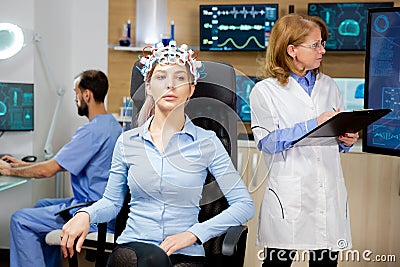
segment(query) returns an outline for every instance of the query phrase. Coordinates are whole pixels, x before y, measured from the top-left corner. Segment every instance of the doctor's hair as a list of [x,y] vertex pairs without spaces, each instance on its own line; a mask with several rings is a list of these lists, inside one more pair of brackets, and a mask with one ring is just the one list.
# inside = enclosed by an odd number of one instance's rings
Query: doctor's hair
[[[137,125],[140,126],[144,124],[154,113],[155,107],[155,102],[154,98],[150,95],[146,93],[146,95],[145,101],[137,117]],[[159,63],[156,63],[148,72],[145,78],[146,87],[146,91],[147,93],[147,86],[149,86],[152,76],[156,67]],[[186,63],[185,65],[187,74],[189,79],[190,85],[194,85],[194,78],[193,74],[191,74],[189,65]]]
[[102,71],[98,70],[86,70],[79,74],[75,78],[75,83],[82,92],[86,90],[90,90],[93,94],[95,102],[99,103],[103,103],[107,94],[109,86],[108,78]]
[[[259,71],[259,76],[263,78],[270,78],[268,77],[276,78],[281,85],[286,85],[289,80],[290,72],[300,75],[304,70],[297,69],[293,62],[292,57],[287,52],[287,48],[290,44],[295,46],[302,44],[306,39],[311,30],[317,28],[321,30],[322,41],[326,41],[328,37],[328,29],[324,21],[320,18],[316,16],[303,16],[296,14],[289,14],[280,18],[273,27],[267,49],[265,59],[261,60],[262,66]],[[320,67],[319,67],[311,71],[317,75],[320,71]]]

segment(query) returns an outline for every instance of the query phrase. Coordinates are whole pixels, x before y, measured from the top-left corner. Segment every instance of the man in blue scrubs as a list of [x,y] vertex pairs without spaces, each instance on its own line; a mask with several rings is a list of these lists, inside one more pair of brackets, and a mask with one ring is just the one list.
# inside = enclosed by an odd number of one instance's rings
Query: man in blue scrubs
[[38,201],[33,208],[27,208],[17,211],[12,215],[10,225],[10,267],[41,266],[47,266],[51,267],[62,266],[61,260],[60,247],[56,246],[48,246],[45,242],[45,237],[47,233],[55,229],[61,229],[65,222],[60,216],[54,216],[55,213],[73,204],[90,201],[95,201],[101,198],[108,180],[114,146],[118,137],[122,132],[122,128],[112,115],[107,113],[104,104],[104,100],[108,90],[108,79],[103,72],[95,70],[89,70],[81,73],[75,80],[76,103],[79,115],[88,117],[89,122],[78,129],[75,133],[70,142],[63,146],[53,159],[35,164],[27,164],[8,156],[2,158],[10,162],[10,168],[0,167],[0,174],[7,175],[42,178],[54,176],[58,171],[66,171],[70,172],[74,197],[62,199],[43,199]]

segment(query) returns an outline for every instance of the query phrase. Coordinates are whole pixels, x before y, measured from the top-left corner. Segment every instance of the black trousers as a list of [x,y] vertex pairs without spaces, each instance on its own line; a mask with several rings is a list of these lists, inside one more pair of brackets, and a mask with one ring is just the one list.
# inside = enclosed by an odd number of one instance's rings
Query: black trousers
[[[296,250],[290,250],[274,248],[267,248],[265,253],[263,262],[262,267],[290,267],[292,263],[296,256]],[[299,260],[309,260],[309,267],[336,267],[338,263],[338,252],[334,252],[326,249],[322,250],[312,250],[307,252],[302,255],[298,256]],[[301,256],[305,255],[305,257]]]
[[131,242],[124,244],[120,244],[115,247],[108,260],[107,267],[134,267],[138,266],[147,267],[170,267],[174,266],[191,267],[202,267],[206,257],[198,256],[191,256],[180,254],[174,254],[169,257],[159,246],[152,244],[141,242]]

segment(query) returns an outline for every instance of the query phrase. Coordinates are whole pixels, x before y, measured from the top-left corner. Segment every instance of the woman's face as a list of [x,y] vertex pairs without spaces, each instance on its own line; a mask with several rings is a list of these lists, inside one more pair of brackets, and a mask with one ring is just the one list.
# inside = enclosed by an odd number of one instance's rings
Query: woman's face
[[157,108],[163,111],[171,111],[179,107],[183,108],[185,101],[191,97],[194,91],[194,85],[190,82],[188,73],[186,67],[176,64],[168,65],[163,65],[157,64],[150,80],[146,85],[148,94],[152,95],[155,102]]
[[315,69],[319,67],[322,60],[322,56],[326,52],[325,48],[321,44],[322,39],[321,36],[321,32],[319,28],[313,28],[302,44],[294,46],[295,45],[289,45],[287,49],[288,53],[293,59],[295,66],[300,70],[304,69],[304,76],[306,73],[306,71]]

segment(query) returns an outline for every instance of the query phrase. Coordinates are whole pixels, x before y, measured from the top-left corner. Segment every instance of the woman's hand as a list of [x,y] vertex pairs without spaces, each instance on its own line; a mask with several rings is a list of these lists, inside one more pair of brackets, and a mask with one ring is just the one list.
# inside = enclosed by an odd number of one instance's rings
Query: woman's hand
[[355,143],[356,143],[359,137],[358,133],[347,133],[343,136],[339,136],[339,140],[346,146],[351,146]]
[[75,240],[78,238],[76,245],[77,252],[80,252],[84,241],[89,231],[90,227],[90,218],[88,212],[78,212],[75,216],[66,223],[62,228],[61,240],[61,244],[60,244],[64,258],[72,257],[74,253],[74,248]]
[[197,240],[197,237],[192,233],[187,231],[185,232],[166,237],[164,241],[160,244],[160,247],[167,253],[168,257],[176,251],[180,249],[188,247],[194,244]]
[[336,111],[329,112],[325,112],[321,114],[321,115],[317,117],[317,122],[319,127],[322,123],[323,123],[339,113],[339,110]]

